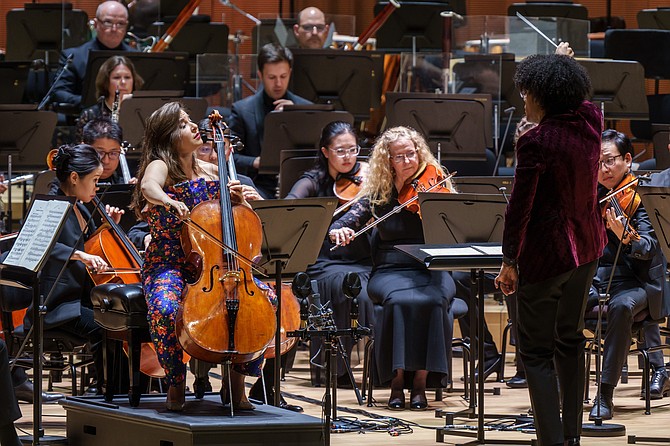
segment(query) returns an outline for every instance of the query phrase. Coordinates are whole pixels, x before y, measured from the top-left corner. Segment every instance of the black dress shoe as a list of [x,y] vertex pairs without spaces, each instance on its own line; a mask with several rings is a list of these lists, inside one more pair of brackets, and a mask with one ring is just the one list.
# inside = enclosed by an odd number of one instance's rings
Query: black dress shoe
[[650,384],[650,399],[654,400],[661,399],[665,396],[668,396],[670,392],[670,380],[668,376],[668,373],[665,367],[660,367],[654,371]]
[[[34,400],[34,389],[32,381],[26,380],[25,382],[14,388],[14,392],[17,400],[31,404],[33,404]],[[58,393],[50,393],[42,392],[42,404],[49,404],[54,403],[61,399],[65,398],[65,395]]]
[[[504,365],[501,353],[495,357],[485,359],[484,364],[484,379],[485,379],[494,372],[499,373],[501,372]],[[475,380],[477,380],[479,373],[479,366],[475,371]]]
[[196,399],[203,399],[206,392],[212,392],[212,385],[207,377],[202,378],[196,378],[193,384],[193,389]]
[[571,437],[573,438],[567,438],[565,441],[565,446],[580,446],[580,438],[576,437]]
[[512,388],[527,388],[528,386],[527,380],[526,380],[525,376],[523,376],[519,374],[517,374],[506,382],[506,386]]
[[427,409],[428,405],[426,396],[425,391],[421,391],[417,392],[412,391],[410,401],[410,410],[415,411],[422,411]]
[[613,418],[613,401],[611,397],[599,395],[596,398],[594,405],[589,415],[589,420],[593,421],[597,418],[598,414],[598,407],[600,408],[599,410],[600,418],[603,420],[609,420]]
[[[265,404],[265,399],[263,393],[263,388],[262,381],[259,379],[251,388],[249,392],[249,398],[261,404]],[[302,412],[305,410],[300,406],[287,403],[287,402],[281,394],[280,396],[280,403],[279,407],[283,409],[288,410],[295,412]],[[267,387],[267,400],[268,404],[274,404],[274,392],[271,387]]]
[[387,404],[388,409],[396,411],[405,410],[405,397],[404,392],[400,393],[394,393],[393,390]]

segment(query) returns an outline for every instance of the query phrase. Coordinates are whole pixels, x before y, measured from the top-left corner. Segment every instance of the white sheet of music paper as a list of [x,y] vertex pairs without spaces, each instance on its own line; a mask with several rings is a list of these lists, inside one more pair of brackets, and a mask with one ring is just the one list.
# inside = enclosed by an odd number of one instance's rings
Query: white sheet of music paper
[[37,271],[53,243],[56,235],[69,209],[70,202],[63,200],[35,200],[15,242],[3,264],[23,267],[33,271]]

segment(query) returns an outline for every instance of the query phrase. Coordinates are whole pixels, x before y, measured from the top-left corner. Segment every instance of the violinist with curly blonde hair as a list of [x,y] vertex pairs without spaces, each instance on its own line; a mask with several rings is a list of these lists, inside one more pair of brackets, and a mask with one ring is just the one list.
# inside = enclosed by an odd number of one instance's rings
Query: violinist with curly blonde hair
[[[375,359],[381,384],[391,384],[391,394],[387,405],[392,411],[405,409],[405,388],[411,389],[409,406],[410,410],[425,410],[428,406],[425,391],[427,385],[439,387],[447,384],[453,325],[453,319],[449,311],[455,291],[454,283],[448,272],[432,271],[405,254],[393,248],[397,244],[424,244],[424,237],[420,215],[407,208],[380,222],[372,236],[373,267],[367,288],[368,293],[373,302],[383,307],[382,318],[375,323]],[[352,240],[354,232],[362,227],[372,218],[379,218],[400,204],[399,197],[431,171],[442,174],[441,167],[430,151],[424,137],[409,127],[396,127],[386,130],[376,141],[369,160],[370,172],[363,189],[363,198],[353,205],[350,211],[332,224],[329,233],[332,242],[346,244]],[[447,180],[444,185],[447,191],[453,191],[453,185]]]

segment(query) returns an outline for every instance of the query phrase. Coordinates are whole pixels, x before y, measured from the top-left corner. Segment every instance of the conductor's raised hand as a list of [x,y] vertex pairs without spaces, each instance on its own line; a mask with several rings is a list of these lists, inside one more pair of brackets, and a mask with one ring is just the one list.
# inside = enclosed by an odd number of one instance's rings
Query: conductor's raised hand
[[569,57],[574,57],[574,52],[572,48],[570,46],[569,42],[560,42],[555,50],[555,54],[564,55],[571,56]]

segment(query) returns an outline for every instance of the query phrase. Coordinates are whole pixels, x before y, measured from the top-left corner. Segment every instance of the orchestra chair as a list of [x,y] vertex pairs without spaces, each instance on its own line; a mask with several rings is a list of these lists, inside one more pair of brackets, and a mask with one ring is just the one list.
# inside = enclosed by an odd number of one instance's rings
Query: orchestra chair
[[128,365],[130,382],[128,396],[131,407],[138,407],[143,389],[148,387],[143,385],[140,368],[141,345],[145,342],[151,342],[147,317],[148,311],[141,284],[123,284],[107,283],[93,288],[91,298],[93,304],[95,321],[104,328],[103,335],[103,353],[105,384],[105,401],[112,402],[114,395],[114,390],[118,387],[117,376],[113,364],[119,360],[122,354],[122,342],[128,342]]
[[[374,402],[373,395],[373,388],[378,382],[374,358],[374,335],[368,339],[365,345],[364,354],[364,364],[361,393],[364,398],[367,398],[367,406],[372,407]],[[464,398],[468,399],[468,365],[470,353],[470,342],[462,338],[454,338],[452,341],[452,352],[454,347],[461,347],[463,353],[462,357],[463,361],[464,381],[465,385],[464,392]],[[459,298],[454,298],[451,304],[449,311],[453,317],[454,322],[458,319],[468,314],[468,307],[465,301]],[[383,308],[382,304],[373,304],[373,319],[377,327],[382,318]],[[443,388],[435,387],[435,401],[442,401],[443,397]],[[451,361],[449,361],[450,368],[449,373],[449,389],[453,389],[453,373],[451,365]],[[410,389],[407,383],[405,388]],[[430,379],[427,386],[430,387]]]
[[[87,351],[87,340],[57,328],[44,330],[42,342],[43,353],[49,355],[50,359],[44,362],[43,370],[49,371],[49,378],[47,391],[53,391],[53,382],[60,382],[59,376],[64,370],[69,370],[71,379],[71,392],[72,396],[83,395],[86,388],[87,375],[86,368],[90,367],[94,362],[91,355]],[[11,356],[15,356],[19,348],[24,341],[26,336],[23,325],[13,326],[11,315],[12,311],[22,310],[28,307],[31,303],[19,302],[24,299],[14,299],[7,297],[0,290],[0,310],[2,314],[3,330]],[[15,359],[17,367],[32,368],[33,358],[28,356]],[[30,338],[24,354],[32,351],[33,343]]]
[[[586,349],[585,386],[585,402],[589,399],[590,368],[591,358],[597,348],[597,340],[596,335],[598,316],[598,304],[584,314],[585,329],[594,335],[587,339]],[[666,349],[670,349],[670,345],[666,344],[652,347],[637,347],[630,350],[628,355],[638,355],[642,360],[642,386],[645,402],[645,415],[651,415],[651,410],[649,388],[649,384],[651,376],[651,367],[649,361],[649,353]],[[644,331],[650,324],[658,324],[661,330],[661,336],[667,336],[667,328],[663,327],[666,318],[655,320],[651,318],[648,309],[645,309],[634,316],[632,328],[632,339],[637,341],[637,345],[642,345],[644,340]],[[604,335],[607,329],[607,304],[602,306],[602,334],[601,343],[604,343]],[[628,377],[627,370],[621,375],[621,382],[626,384]],[[601,293],[600,300],[606,297]]]

